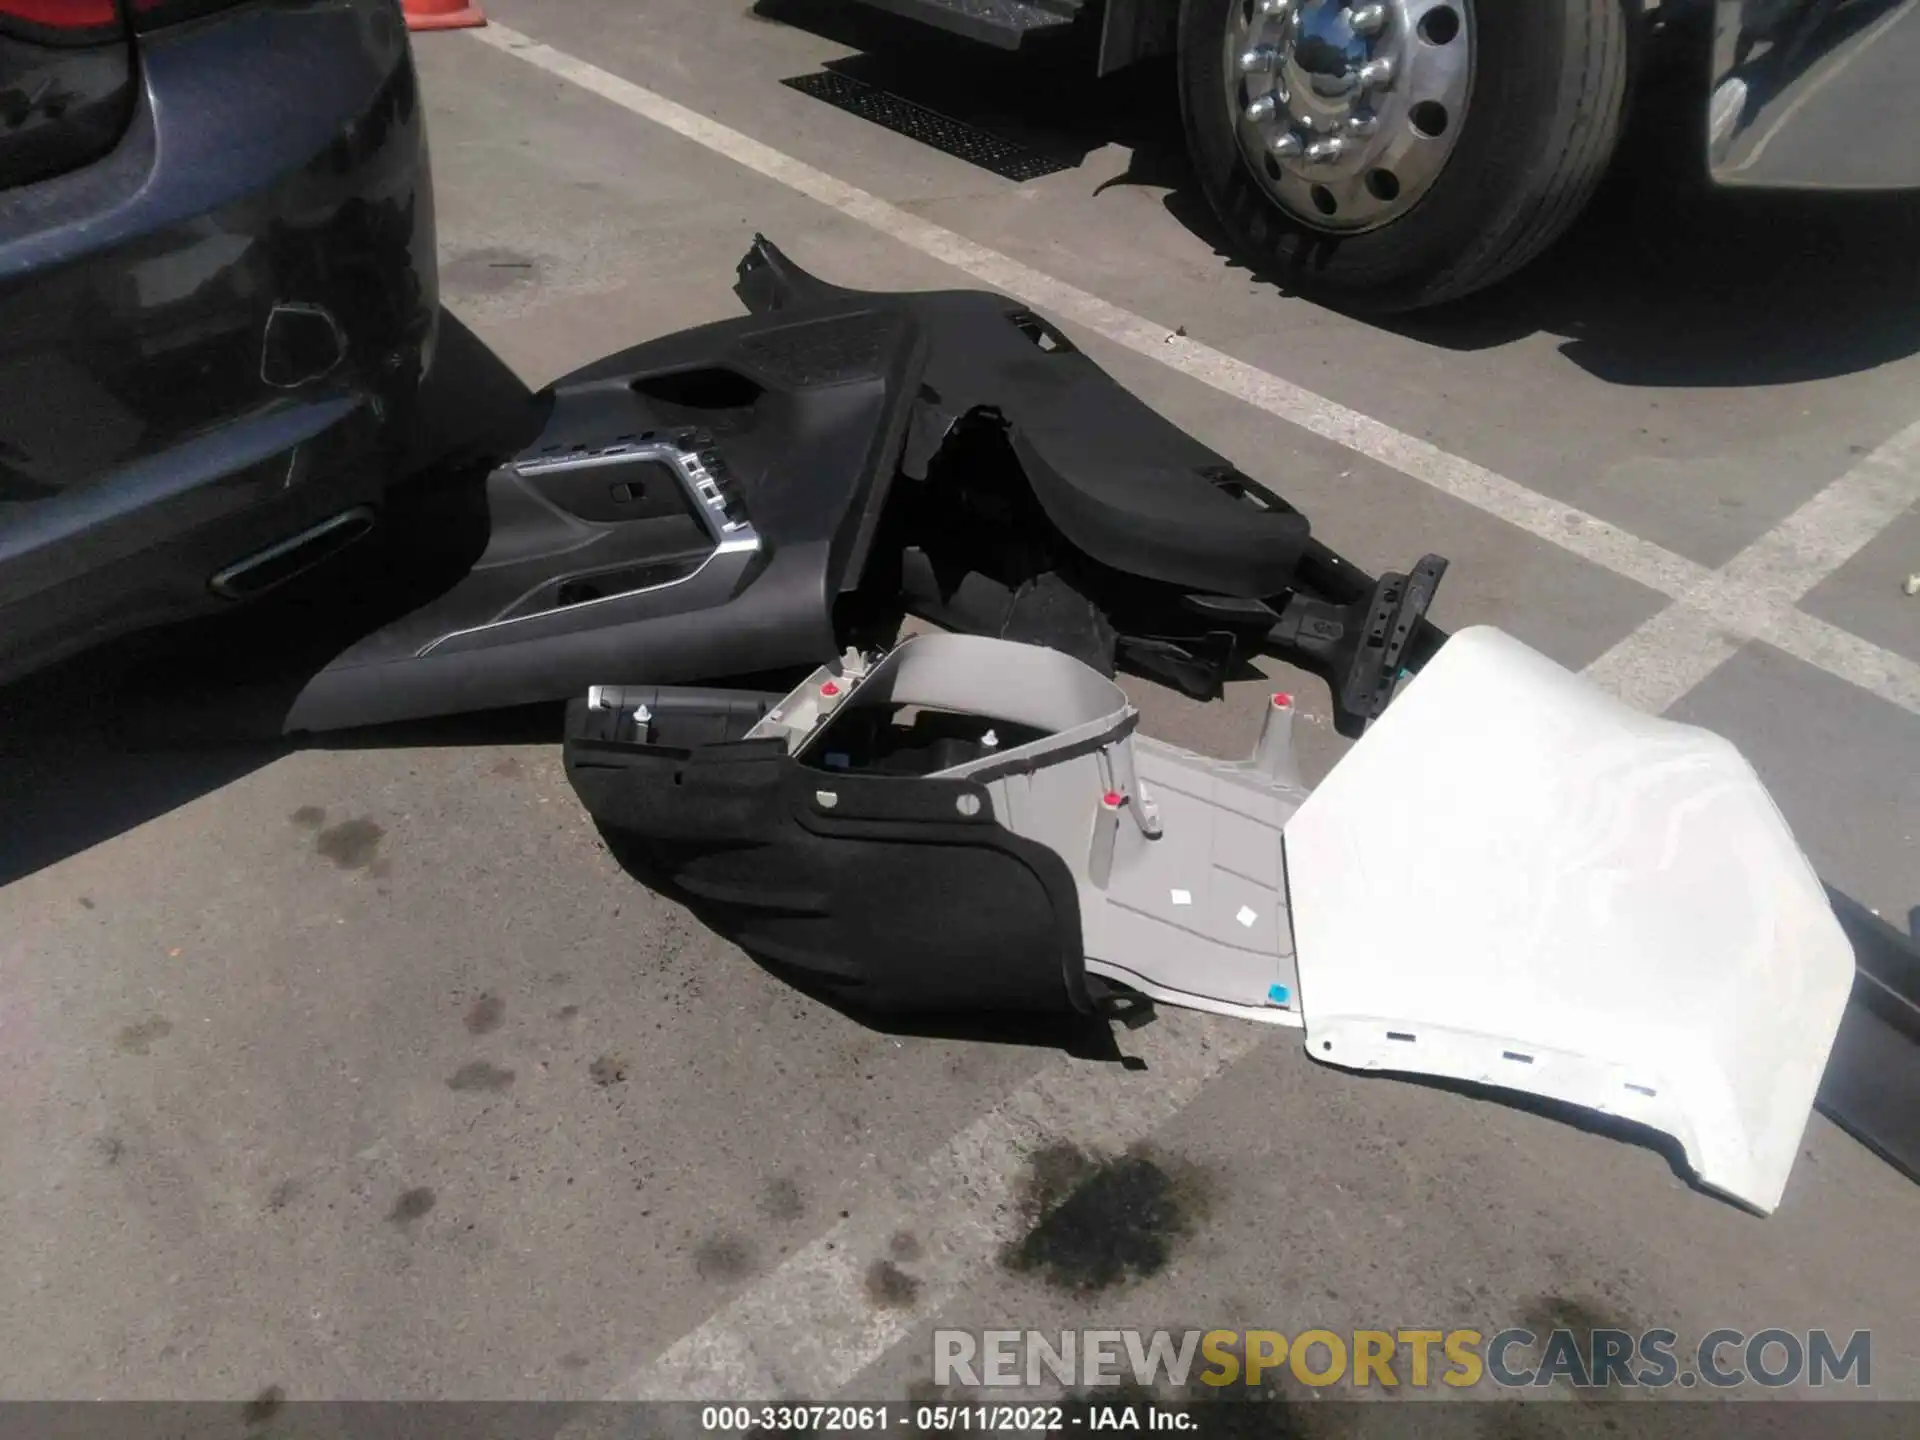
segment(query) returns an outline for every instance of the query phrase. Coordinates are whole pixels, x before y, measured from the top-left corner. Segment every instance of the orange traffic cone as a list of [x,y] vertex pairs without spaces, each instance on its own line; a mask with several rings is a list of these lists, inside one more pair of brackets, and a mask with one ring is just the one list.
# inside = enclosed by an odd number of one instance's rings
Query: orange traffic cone
[[426,31],[483,26],[487,24],[486,16],[477,6],[469,4],[464,0],[402,0],[407,27],[411,31]]

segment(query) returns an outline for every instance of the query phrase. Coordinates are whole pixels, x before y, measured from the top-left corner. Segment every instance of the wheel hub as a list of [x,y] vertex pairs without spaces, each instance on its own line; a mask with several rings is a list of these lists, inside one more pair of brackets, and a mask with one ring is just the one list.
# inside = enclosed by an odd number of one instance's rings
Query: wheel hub
[[1471,16],[1468,0],[1238,0],[1227,38],[1227,88],[1239,141],[1255,175],[1282,207],[1316,228],[1345,232],[1374,228],[1404,213],[1428,191],[1449,156],[1464,117],[1471,81]]
[[1333,133],[1355,112],[1362,88],[1358,72],[1373,56],[1373,45],[1353,27],[1351,9],[1324,1],[1297,7],[1291,17],[1281,74],[1290,98],[1288,108],[1292,116],[1309,129]]

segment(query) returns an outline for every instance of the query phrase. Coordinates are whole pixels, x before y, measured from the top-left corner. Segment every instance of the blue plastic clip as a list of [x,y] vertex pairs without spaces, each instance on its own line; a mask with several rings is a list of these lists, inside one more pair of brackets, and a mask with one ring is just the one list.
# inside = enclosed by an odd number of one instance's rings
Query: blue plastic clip
[[1267,993],[1268,1000],[1272,1005],[1285,1006],[1290,1002],[1290,991],[1288,987],[1276,983],[1271,985]]

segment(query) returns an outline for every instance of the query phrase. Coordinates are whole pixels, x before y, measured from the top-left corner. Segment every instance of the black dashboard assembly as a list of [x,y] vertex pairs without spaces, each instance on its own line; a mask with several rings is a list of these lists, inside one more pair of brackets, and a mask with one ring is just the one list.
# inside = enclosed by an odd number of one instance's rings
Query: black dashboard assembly
[[747,316],[659,338],[581,369],[538,395],[540,437],[487,476],[482,553],[448,589],[348,647],[304,686],[286,719],[287,730],[325,730],[572,697],[610,677],[662,685],[806,671],[854,647],[885,641],[908,613],[961,632],[1045,644],[1101,670],[1138,672],[1207,699],[1254,654],[1277,655],[1327,680],[1341,733],[1356,735],[1445,638],[1423,618],[1446,563],[1429,555],[1405,575],[1369,576],[1313,538],[1307,518],[1126,392],[1046,321],[1005,296],[965,291],[878,295],[834,287],[807,274],[758,237],[737,270]]

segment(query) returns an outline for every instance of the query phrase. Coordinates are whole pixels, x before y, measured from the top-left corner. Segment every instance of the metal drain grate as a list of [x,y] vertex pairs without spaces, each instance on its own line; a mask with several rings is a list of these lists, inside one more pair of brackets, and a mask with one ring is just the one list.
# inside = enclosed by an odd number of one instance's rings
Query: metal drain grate
[[1050,154],[932,110],[894,94],[829,70],[783,80],[785,86],[1007,179],[1021,182],[1076,168],[1079,159],[1059,154]]

